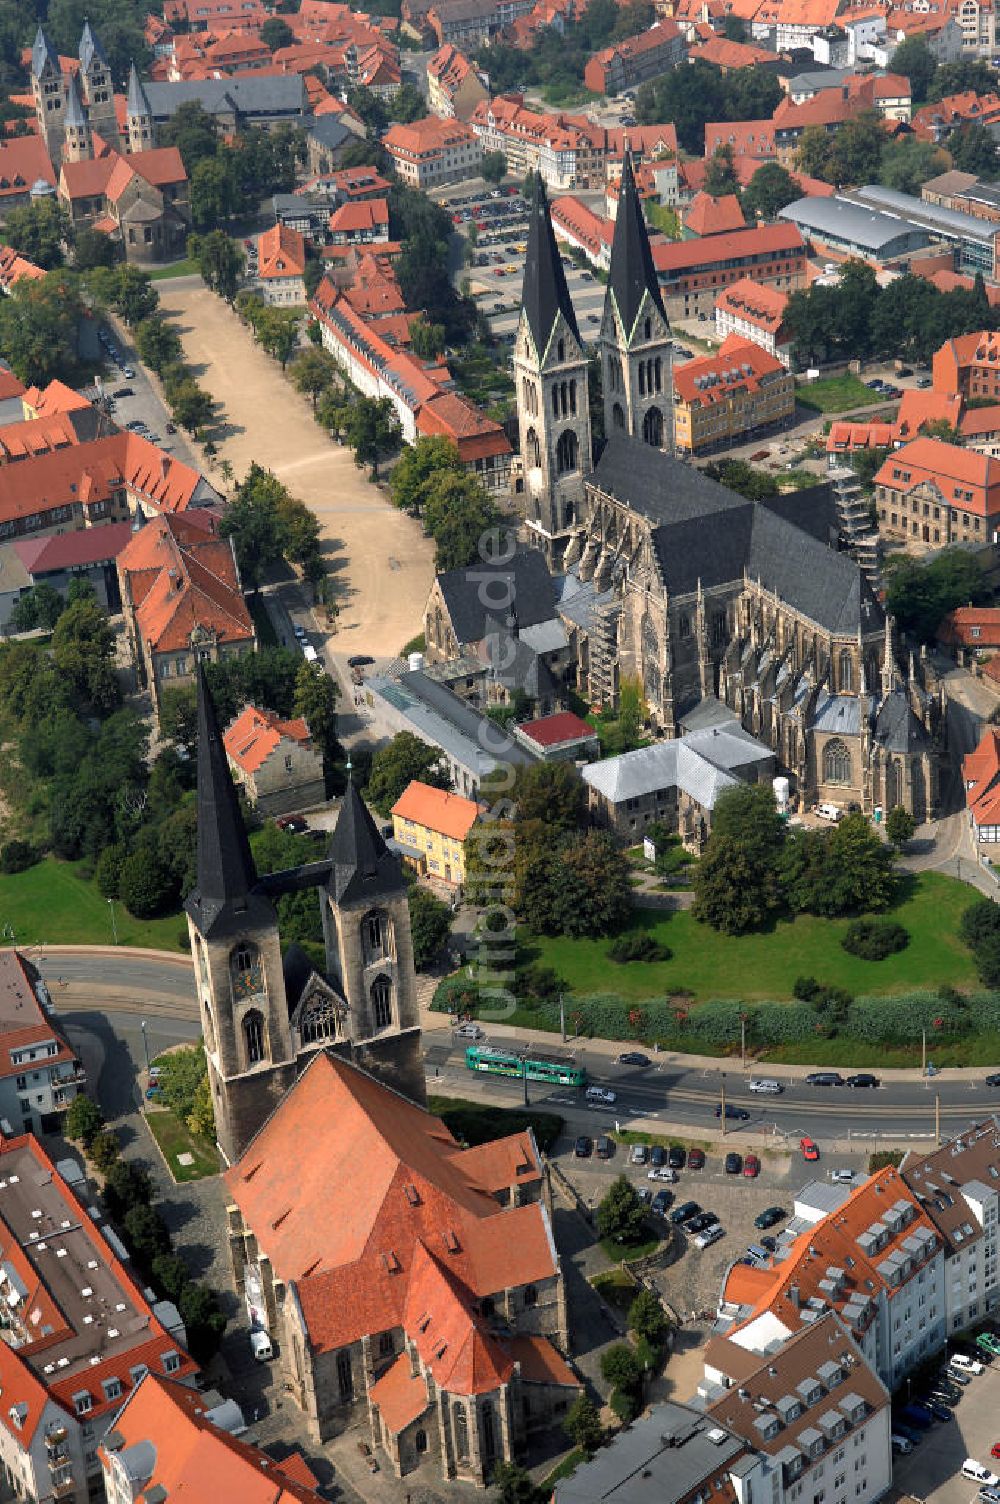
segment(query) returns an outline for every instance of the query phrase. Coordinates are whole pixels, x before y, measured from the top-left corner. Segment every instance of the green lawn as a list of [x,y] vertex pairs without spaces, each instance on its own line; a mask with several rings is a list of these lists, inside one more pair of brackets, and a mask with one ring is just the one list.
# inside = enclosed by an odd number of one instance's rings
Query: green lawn
[[149,276],[153,281],[165,280],[181,276],[196,274],[199,269],[196,263],[188,257],[167,265],[149,270]]
[[647,1226],[645,1230],[646,1236],[641,1240],[630,1244],[609,1238],[600,1240],[601,1249],[610,1264],[618,1264],[626,1260],[630,1261],[648,1257],[656,1251],[662,1240]]
[[[176,1182],[181,1183],[197,1180],[217,1174],[220,1168],[219,1157],[213,1148],[191,1134],[187,1127],[171,1111],[154,1109],[146,1114],[146,1124],[159,1147],[170,1172]],[[194,1157],[191,1165],[179,1165],[177,1156],[182,1153],[189,1153]]]
[[738,937],[724,936],[697,922],[687,910],[670,914],[636,909],[632,929],[647,931],[672,950],[669,962],[614,964],[607,959],[608,941],[562,938],[531,940],[524,948],[524,958],[553,968],[575,994],[617,994],[629,1002],[687,989],[698,1002],[709,998],[790,999],[795,978],[808,973],[856,995],[931,987],[946,982],[959,986],[975,984],[976,972],[970,954],[957,938],[958,918],[976,895],[966,884],[934,874],[921,874],[912,880],[904,879],[904,896],[891,913],[911,934],[907,949],[880,962],[866,962],[845,952],[839,943],[849,920],[827,920],[806,916],[777,922],[771,930]]
[[797,384],[795,395],[798,404],[825,413],[842,413],[857,407],[871,405],[879,400],[879,395],[869,389],[855,376],[847,374],[840,376],[822,379],[813,382]]
[[[14,875],[0,875],[0,929],[13,928],[15,942],[23,947],[35,944],[109,944],[113,943],[112,912],[93,881],[80,875],[81,863],[63,862],[49,856],[27,871]],[[114,903],[114,917],[119,945],[179,951],[179,937],[184,927],[181,915],[146,921],[133,918],[119,901]]]

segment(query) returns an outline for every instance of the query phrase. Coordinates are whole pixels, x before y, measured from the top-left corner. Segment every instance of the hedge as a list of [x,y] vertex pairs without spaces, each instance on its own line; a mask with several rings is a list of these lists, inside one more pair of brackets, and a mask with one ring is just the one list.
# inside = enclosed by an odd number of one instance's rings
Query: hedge
[[[590,1037],[658,1041],[666,1047],[681,1050],[693,1043],[723,1051],[739,1048],[742,1016],[746,1018],[747,1043],[756,1048],[805,1042],[813,1037],[839,1036],[873,1044],[904,1044],[919,1041],[925,1029],[929,1038],[1000,1033],[1000,992],[982,991],[966,995],[948,989],[854,998],[841,1020],[821,1004],[804,1001],[761,1001],[746,1004],[734,999],[718,999],[689,1005],[681,998],[654,998],[632,1005],[615,995],[575,996],[566,1000],[567,1032]],[[479,999],[476,981],[463,973],[440,982],[431,1007],[438,1011],[475,1011]],[[552,1031],[560,1028],[559,1002],[523,999],[519,1005],[519,1019],[524,1025]]]

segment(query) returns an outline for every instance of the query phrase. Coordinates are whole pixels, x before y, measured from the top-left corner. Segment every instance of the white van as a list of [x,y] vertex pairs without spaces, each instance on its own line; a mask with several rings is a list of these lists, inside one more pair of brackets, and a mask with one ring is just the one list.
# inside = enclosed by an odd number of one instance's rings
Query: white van
[[596,1085],[592,1085],[586,1089],[586,1102],[593,1104],[613,1105],[616,1100],[616,1092]]
[[252,1352],[255,1359],[260,1362],[268,1361],[272,1359],[274,1355],[268,1332],[262,1329],[253,1329],[250,1333],[250,1343]]
[[986,1467],[974,1459],[967,1458],[963,1464],[961,1470],[962,1476],[968,1480],[984,1486],[995,1487],[1000,1480]]
[[784,1088],[777,1079],[762,1078],[760,1079],[751,1079],[748,1085],[748,1091],[754,1094],[777,1095],[782,1093]]
[[830,821],[837,824],[843,817],[844,812],[840,807],[830,803],[822,803],[817,806],[816,812],[819,817]]
[[908,1455],[913,1451],[912,1443],[904,1437],[892,1434],[890,1439],[892,1451],[899,1455]]

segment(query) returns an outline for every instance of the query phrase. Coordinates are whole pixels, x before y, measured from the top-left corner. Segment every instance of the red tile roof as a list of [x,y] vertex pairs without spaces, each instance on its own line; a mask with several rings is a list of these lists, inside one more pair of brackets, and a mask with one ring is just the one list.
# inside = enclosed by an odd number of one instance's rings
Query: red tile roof
[[555,747],[567,742],[593,738],[597,735],[593,727],[581,718],[570,712],[560,712],[520,724],[518,730],[538,745],[544,747]]
[[795,225],[775,224],[713,236],[707,242],[699,240],[684,242],[654,242],[651,247],[654,265],[659,273],[677,273],[736,257],[772,254],[780,251],[795,250],[804,251],[803,239]]
[[344,203],[331,214],[329,224],[331,232],[388,231],[388,202],[383,199],[362,199]]
[[747,226],[738,197],[734,194],[716,198],[703,191],[696,195],[684,216],[684,228],[692,235],[702,237],[741,230]]
[[[1000,730],[988,726],[975,750],[964,757],[962,765],[962,776],[966,791],[966,803],[975,826],[1000,825]],[[987,673],[998,661],[995,657],[987,667]]]
[[453,793],[438,789],[416,780],[411,780],[392,808],[391,814],[454,840],[464,841],[480,814],[480,804]]
[[937,640],[948,645],[976,648],[1000,648],[1000,608],[975,607],[969,606],[954,609],[945,616],[936,631]]
[[33,386],[25,390],[23,406],[31,411],[35,417],[40,418],[87,409],[92,405],[87,398],[58,379],[53,379],[43,389]]
[[156,1488],[163,1489],[162,1498],[183,1500],[185,1504],[224,1504],[238,1500],[240,1504],[318,1504],[320,1496],[309,1482],[313,1475],[297,1453],[281,1463],[212,1423],[205,1395],[151,1373],[145,1376],[116,1418],[113,1438],[105,1437],[100,1450],[103,1461],[117,1449],[112,1442],[121,1437],[121,1447],[130,1449],[132,1458],[138,1460],[140,1443],[149,1443],[150,1475],[140,1479],[140,1499],[148,1499]]
[[674,394],[690,406],[709,407],[726,400],[735,391],[755,392],[770,378],[787,375],[780,361],[760,346],[737,335],[730,335],[716,353],[685,362],[674,368]]
[[300,232],[280,222],[258,236],[259,254],[259,276],[263,281],[304,275],[306,257],[304,237]]
[[116,559],[133,536],[131,522],[119,522],[84,528],[39,538],[16,539],[13,546],[29,573],[36,575],[67,569],[81,568]]
[[220,644],[246,644],[254,642],[254,628],[242,595],[231,541],[213,537],[181,518],[161,515],[150,519],[130,541],[117,560],[123,591],[135,603],[137,628],[151,653],[188,649],[196,626],[216,633]]
[[390,1432],[396,1436],[426,1411],[429,1404],[426,1383],[421,1374],[413,1375],[410,1354],[403,1352],[371,1388],[370,1399]]
[[229,759],[247,773],[255,773],[280,745],[284,738],[306,747],[311,740],[307,722],[301,717],[291,720],[283,720],[271,711],[248,705],[224,732],[223,740]]
[[[547,1212],[539,1202],[503,1208],[487,1186],[508,1183],[510,1150],[504,1143],[481,1146],[470,1159],[440,1121],[345,1062],[322,1053],[316,1055],[226,1178],[229,1191],[279,1279],[293,1285],[313,1347],[327,1352],[369,1334],[403,1324],[429,1367],[448,1386],[492,1386],[509,1364],[477,1314],[479,1302],[504,1290],[554,1277],[558,1268]],[[289,1183],[288,1164],[296,1165],[294,1186]]]
[[920,437],[890,455],[875,477],[875,485],[907,492],[920,484],[930,483],[940,492],[945,503],[962,511],[985,517],[995,515],[1000,509],[1000,460],[930,438]]
[[37,135],[0,138],[0,200],[27,195],[34,183],[41,180],[54,188],[57,184],[54,170],[43,140]]
[[420,406],[417,415],[417,429],[421,434],[447,436],[456,446],[461,460],[468,465],[478,459],[511,454],[511,446],[503,428],[462,395],[454,392],[440,392],[433,395]]
[[715,310],[722,310],[751,324],[769,334],[776,334],[780,329],[788,301],[788,294],[774,287],[756,282],[751,278],[744,278],[720,291],[716,299]]
[[75,445],[79,442],[76,430],[65,411],[50,417],[31,418],[0,427],[0,464],[29,461],[36,456]]
[[700,59],[724,70],[729,70],[752,66],[758,64],[777,61],[778,54],[757,46],[728,40],[724,37],[714,34],[699,45],[688,50],[688,61]]

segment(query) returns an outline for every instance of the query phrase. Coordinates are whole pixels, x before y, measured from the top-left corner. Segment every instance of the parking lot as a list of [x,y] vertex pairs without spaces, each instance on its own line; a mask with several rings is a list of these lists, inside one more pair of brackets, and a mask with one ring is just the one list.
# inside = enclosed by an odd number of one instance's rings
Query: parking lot
[[974,1459],[995,1473],[1000,1472],[1000,1461],[991,1458],[991,1447],[1000,1440],[1000,1368],[989,1368],[964,1388],[951,1421],[934,1425],[909,1455],[894,1457],[893,1484],[903,1493],[931,1504],[978,1504],[978,1486],[961,1475],[962,1464],[968,1458]]
[[110,321],[100,327],[99,334],[105,363],[104,391],[109,413],[119,427],[141,434],[169,454],[186,463],[199,467],[184,436],[176,427],[123,330]]
[[[616,1176],[624,1173],[637,1190],[653,1193],[665,1188],[674,1198],[667,1214],[689,1200],[695,1202],[706,1212],[716,1213],[725,1235],[705,1249],[696,1248],[693,1237],[683,1228],[675,1228],[677,1255],[655,1278],[662,1295],[682,1317],[715,1308],[723,1275],[730,1264],[764,1236],[778,1235],[792,1212],[796,1191],[813,1179],[828,1179],[834,1168],[866,1173],[867,1153],[838,1155],[836,1165],[818,1172],[785,1150],[754,1149],[762,1167],[755,1178],[724,1172],[724,1157],[730,1150],[700,1139],[670,1139],[685,1148],[700,1147],[706,1154],[704,1169],[678,1169],[676,1182],[670,1185],[648,1179],[649,1163],[641,1166],[630,1164],[630,1145],[616,1141],[611,1159],[579,1158],[574,1153],[574,1130],[568,1129],[554,1147],[553,1157],[587,1206],[595,1209]],[[773,1206],[779,1206],[785,1215],[768,1230],[754,1228],[756,1215]],[[651,1214],[651,1223],[665,1233],[667,1224]],[[604,1129],[596,1124],[591,1131],[595,1140]]]

